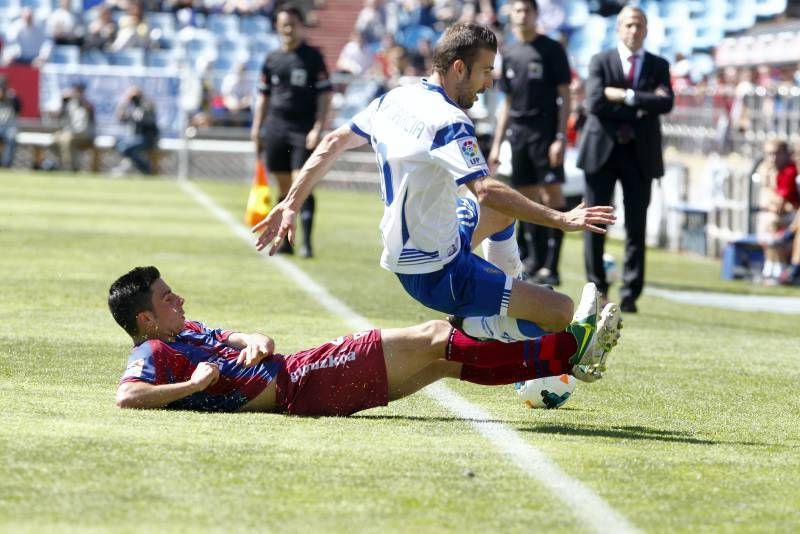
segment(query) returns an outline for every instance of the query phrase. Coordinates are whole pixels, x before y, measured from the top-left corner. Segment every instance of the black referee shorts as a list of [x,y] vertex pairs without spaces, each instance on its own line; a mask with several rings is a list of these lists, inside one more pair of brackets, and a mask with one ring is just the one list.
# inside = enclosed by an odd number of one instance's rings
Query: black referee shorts
[[290,130],[286,128],[286,123],[268,121],[265,126],[266,132],[264,139],[264,149],[267,169],[271,172],[290,172],[301,168],[312,152],[305,147],[307,131]]
[[512,123],[509,128],[508,137],[512,153],[512,165],[511,184],[515,187],[537,185],[544,185],[556,183],[562,184],[566,181],[563,165],[555,167],[550,166],[548,153],[550,145],[555,139],[556,134],[555,129],[549,126],[541,126],[536,124],[536,119],[532,119],[531,124]]

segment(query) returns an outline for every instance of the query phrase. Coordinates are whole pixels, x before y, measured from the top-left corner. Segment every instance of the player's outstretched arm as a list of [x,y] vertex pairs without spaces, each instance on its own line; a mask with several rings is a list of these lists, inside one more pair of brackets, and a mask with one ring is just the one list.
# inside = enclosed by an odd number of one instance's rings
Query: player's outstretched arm
[[227,340],[227,344],[232,347],[242,349],[235,363],[248,367],[252,367],[274,353],[274,341],[271,337],[257,333],[246,334],[237,332],[230,335]]
[[170,403],[205,389],[215,383],[219,377],[219,369],[217,365],[206,362],[202,362],[197,366],[189,381],[171,384],[155,385],[144,382],[125,382],[119,385],[116,395],[116,403],[118,407],[123,408],[154,409],[163,407]]
[[347,150],[361,146],[366,143],[365,139],[352,131],[347,124],[326,135],[300,170],[297,180],[293,183],[285,199],[276,205],[264,220],[252,228],[252,232],[260,234],[256,242],[256,247],[259,251],[270,246],[269,254],[273,255],[283,239],[288,238],[293,244],[296,224],[296,215],[302,204],[310,194],[314,186],[331,168],[339,156]]
[[582,203],[568,213],[561,212],[530,200],[520,193],[492,177],[487,176],[467,183],[467,187],[473,192],[481,204],[486,206],[515,219],[560,229],[566,231],[588,230],[597,233],[603,234],[607,231],[598,225],[613,224],[616,219],[613,206],[599,206],[587,207]]

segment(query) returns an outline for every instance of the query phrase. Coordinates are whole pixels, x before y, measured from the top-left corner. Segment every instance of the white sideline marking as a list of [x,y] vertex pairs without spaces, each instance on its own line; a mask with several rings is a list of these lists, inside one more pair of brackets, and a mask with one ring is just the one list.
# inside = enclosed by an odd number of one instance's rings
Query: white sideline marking
[[686,291],[668,290],[647,286],[644,293],[682,303],[700,306],[706,306],[739,311],[761,311],[773,313],[792,314],[800,314],[800,298],[784,296],[767,296],[720,293],[705,291]]
[[[540,451],[526,442],[512,429],[501,423],[492,422],[493,416],[468,401],[441,383],[435,383],[422,390],[459,418],[466,420],[484,437],[503,452],[527,474],[535,479],[569,507],[572,512],[591,530],[597,532],[633,533],[639,530],[589,488],[576,479],[572,478]],[[356,330],[364,330],[374,328],[367,319],[356,313],[318,284],[292,263],[278,256],[270,258],[263,252],[263,257],[296,281],[299,287],[313,296],[328,310],[345,319],[349,326]],[[179,181],[180,187],[250,245],[256,240],[251,232],[194,185],[186,181]]]

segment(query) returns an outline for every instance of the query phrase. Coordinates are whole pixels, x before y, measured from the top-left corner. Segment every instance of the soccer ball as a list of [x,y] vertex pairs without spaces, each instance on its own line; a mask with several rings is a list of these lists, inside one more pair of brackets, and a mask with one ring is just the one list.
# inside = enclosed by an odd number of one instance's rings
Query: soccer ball
[[615,259],[612,255],[608,253],[603,253],[603,263],[606,275],[606,282],[609,286],[618,281],[619,279],[619,271]]
[[557,408],[566,403],[576,386],[576,380],[573,376],[566,374],[556,376],[552,376],[529,380],[525,382],[518,382],[514,384],[516,391],[519,396],[521,401],[531,409],[538,408],[544,408],[548,409]]

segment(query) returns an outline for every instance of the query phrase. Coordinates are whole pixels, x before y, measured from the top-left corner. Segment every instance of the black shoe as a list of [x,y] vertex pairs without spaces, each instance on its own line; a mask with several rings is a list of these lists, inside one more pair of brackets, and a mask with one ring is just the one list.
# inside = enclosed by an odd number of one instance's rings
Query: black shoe
[[300,251],[300,256],[304,258],[311,258],[313,257],[313,253],[312,249],[310,245],[306,243],[304,243],[301,248]]
[[638,309],[635,302],[632,298],[622,298],[621,302],[619,307],[622,312],[631,313],[637,313]]
[[560,277],[558,274],[551,271],[547,268],[540,268],[534,276],[534,280],[538,283],[542,285],[550,286],[555,287],[560,285]]
[[284,238],[284,239],[279,247],[276,252],[280,254],[285,254],[292,255],[294,252],[293,247],[288,239]]

